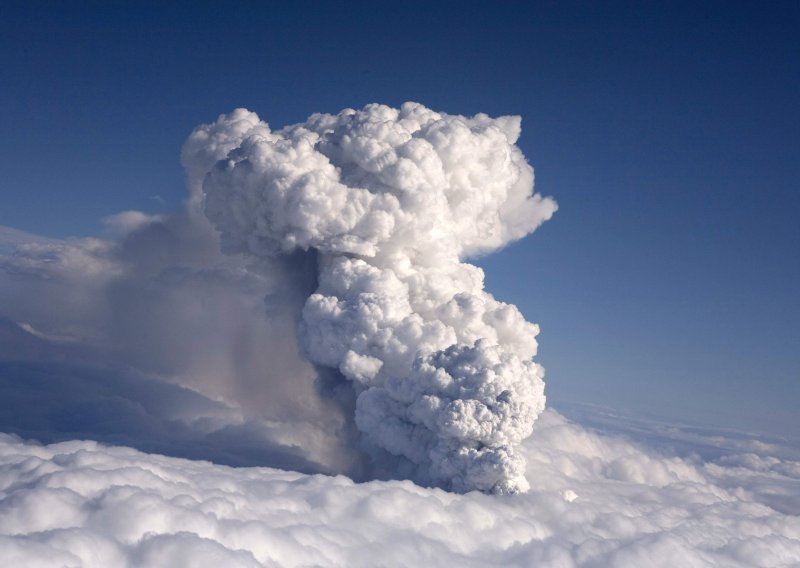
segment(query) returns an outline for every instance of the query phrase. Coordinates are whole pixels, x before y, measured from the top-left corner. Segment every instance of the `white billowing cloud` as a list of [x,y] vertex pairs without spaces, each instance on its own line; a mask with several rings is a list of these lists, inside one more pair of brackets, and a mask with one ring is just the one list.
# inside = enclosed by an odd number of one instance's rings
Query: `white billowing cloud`
[[191,185],[203,178],[207,214],[218,224],[227,247],[257,252],[314,248],[324,253],[353,254],[370,257],[409,256],[421,263],[491,251],[528,234],[555,213],[555,201],[533,193],[533,171],[515,143],[520,133],[520,117],[454,116],[437,113],[415,103],[406,103],[399,109],[370,104],[360,111],[347,109],[336,115],[314,114],[306,123],[288,126],[274,133],[256,114],[240,108],[212,124],[200,126],[191,134],[181,154]]
[[503,493],[525,490],[524,459],[517,450],[544,406],[543,369],[531,360],[536,352],[538,327],[525,321],[516,307],[497,301],[483,289],[483,272],[463,259],[491,251],[530,233],[557,210],[554,200],[533,193],[533,171],[515,143],[520,133],[520,117],[454,116],[435,112],[413,102],[396,109],[376,104],[334,115],[314,114],[306,122],[273,131],[253,113],[240,109],[194,131],[181,154],[195,195],[202,190],[206,215],[220,231],[224,250],[264,258],[310,253],[318,269],[317,286],[304,303],[300,333],[306,356],[317,365],[336,370],[353,388],[356,424],[378,465],[391,462],[389,469],[405,471],[414,480],[459,491],[479,490]]
[[237,147],[246,136],[269,130],[267,125],[261,122],[257,115],[245,109],[238,109],[229,114],[221,116],[215,123],[200,126],[194,129],[182,148],[181,161],[186,173],[188,189],[190,194],[190,208],[194,209],[201,206],[204,199],[202,188],[203,181],[208,171],[220,160],[225,158],[229,152]]
[[800,564],[800,509],[781,512],[763,503],[764,492],[752,488],[769,484],[774,495],[800,495],[799,463],[776,455],[730,454],[713,462],[664,456],[620,438],[592,432],[549,410],[541,415],[534,434],[520,448],[527,458],[530,492],[511,496],[488,496],[474,491],[464,495],[423,488],[406,481],[375,481],[358,484],[347,478],[295,473],[266,468],[231,468],[78,441],[43,446],[0,436],[0,564],[7,566],[221,566],[431,566],[666,567],[788,567]]

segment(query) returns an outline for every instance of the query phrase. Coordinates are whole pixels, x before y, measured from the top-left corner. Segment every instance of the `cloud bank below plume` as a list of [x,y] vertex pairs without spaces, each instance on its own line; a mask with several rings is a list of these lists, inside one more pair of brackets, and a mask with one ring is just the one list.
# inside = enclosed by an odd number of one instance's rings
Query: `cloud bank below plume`
[[543,369],[531,360],[536,352],[538,327],[525,321],[516,307],[497,301],[483,289],[483,272],[463,258],[492,251],[530,233],[557,210],[554,200],[533,193],[533,171],[515,143],[520,133],[520,117],[454,116],[432,111],[419,104],[405,103],[399,110],[376,104],[334,115],[314,114],[306,122],[273,131],[253,113],[240,109],[194,131],[184,147],[183,156],[192,187],[210,220],[221,232],[223,250],[267,259],[311,254],[317,268],[316,287],[303,305],[300,338],[306,355],[332,380],[350,387],[356,427],[378,470],[398,472],[424,484],[434,484],[457,491],[515,492],[527,489],[523,459],[517,450],[544,407]]
[[[741,448],[707,463],[696,458],[666,457],[620,438],[591,432],[548,410],[540,417],[535,434],[521,447],[528,460],[529,494],[511,496],[461,495],[417,486],[405,481],[375,481],[358,485],[343,477],[312,476],[264,468],[235,469],[75,441],[49,446],[25,444],[12,437],[0,437],[0,561],[3,565],[50,566],[54,564],[92,566],[373,566],[378,557],[384,566],[430,566],[669,567],[789,567],[800,563],[800,463],[781,457],[782,447],[761,444],[759,457],[751,452],[756,445],[727,440]],[[715,433],[705,437],[705,444],[725,444],[726,439]],[[772,509],[766,497],[783,501],[786,513]]]

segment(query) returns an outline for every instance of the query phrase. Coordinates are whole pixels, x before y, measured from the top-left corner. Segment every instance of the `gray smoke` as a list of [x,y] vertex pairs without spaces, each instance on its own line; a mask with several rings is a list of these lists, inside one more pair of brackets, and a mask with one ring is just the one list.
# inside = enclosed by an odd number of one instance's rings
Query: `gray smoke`
[[[518,450],[545,406],[543,369],[531,360],[536,353],[538,326],[526,321],[515,306],[498,301],[483,289],[484,272],[464,259],[497,249],[532,232],[556,211],[556,202],[533,192],[533,170],[515,143],[520,133],[520,117],[456,116],[436,112],[410,102],[397,109],[373,103],[358,111],[347,108],[336,115],[314,114],[305,122],[273,131],[256,114],[240,108],[194,130],[183,149],[193,207],[201,207],[220,233],[224,252],[317,264],[310,283],[317,286],[303,304],[297,337],[308,360],[352,389],[354,419],[362,444],[379,464],[382,460],[414,480],[458,491],[518,492],[527,489],[524,459]],[[297,271],[297,289],[309,286],[308,271]]]

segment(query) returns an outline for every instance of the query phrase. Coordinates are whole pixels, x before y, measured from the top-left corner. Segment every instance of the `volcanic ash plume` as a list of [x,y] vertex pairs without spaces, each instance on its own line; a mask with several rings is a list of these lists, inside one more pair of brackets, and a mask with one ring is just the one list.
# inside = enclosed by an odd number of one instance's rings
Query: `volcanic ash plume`
[[554,200],[533,193],[533,171],[515,143],[520,133],[520,117],[456,116],[439,113],[410,102],[397,109],[377,104],[336,114],[313,114],[307,121],[274,132],[253,113],[241,108],[193,131],[182,152],[190,183],[207,215],[220,232],[225,251],[272,258],[316,255],[316,290],[304,301],[298,338],[308,359],[353,387],[356,425],[363,445],[379,463],[383,457],[411,479],[457,491],[517,492],[527,489],[524,458],[516,450],[545,406],[543,369],[535,363],[537,325],[527,322],[515,306],[499,302],[483,290],[484,272],[463,259],[495,250],[532,232],[557,210]]

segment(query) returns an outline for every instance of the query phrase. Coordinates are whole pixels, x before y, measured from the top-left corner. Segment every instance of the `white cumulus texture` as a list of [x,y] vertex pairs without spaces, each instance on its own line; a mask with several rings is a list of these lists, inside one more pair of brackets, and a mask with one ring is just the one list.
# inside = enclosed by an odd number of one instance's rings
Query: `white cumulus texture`
[[537,326],[526,321],[514,306],[498,301],[484,290],[483,272],[464,259],[497,249],[532,232],[556,211],[555,201],[533,193],[533,170],[515,143],[520,133],[520,117],[456,116],[435,112],[419,104],[405,103],[400,109],[374,104],[357,111],[313,115],[305,122],[274,131],[254,113],[239,109],[195,130],[183,148],[191,193],[220,232],[224,250],[267,258],[307,253],[317,255],[317,287],[305,302],[299,334],[305,354],[315,365],[336,370],[352,387],[355,397],[355,422],[365,446],[374,454],[387,451],[398,462],[392,468],[421,483],[461,492],[476,489],[500,494],[526,491],[525,461],[518,449],[544,407],[543,369],[535,363]]
[[[416,486],[408,481],[375,481],[358,484],[343,476],[307,475],[267,468],[235,468],[165,457],[81,440],[43,446],[0,434],[0,566],[164,567],[423,566],[547,566],[553,568],[596,567],[788,567],[800,564],[800,463],[773,455],[780,448],[749,443],[711,462],[695,458],[667,457],[618,437],[593,433],[548,409],[537,423],[536,433],[521,448],[530,460],[527,475],[534,487],[525,495],[489,496],[474,492],[464,495]],[[703,438],[704,443],[738,444],[717,435]],[[769,504],[780,503],[783,513]]]

